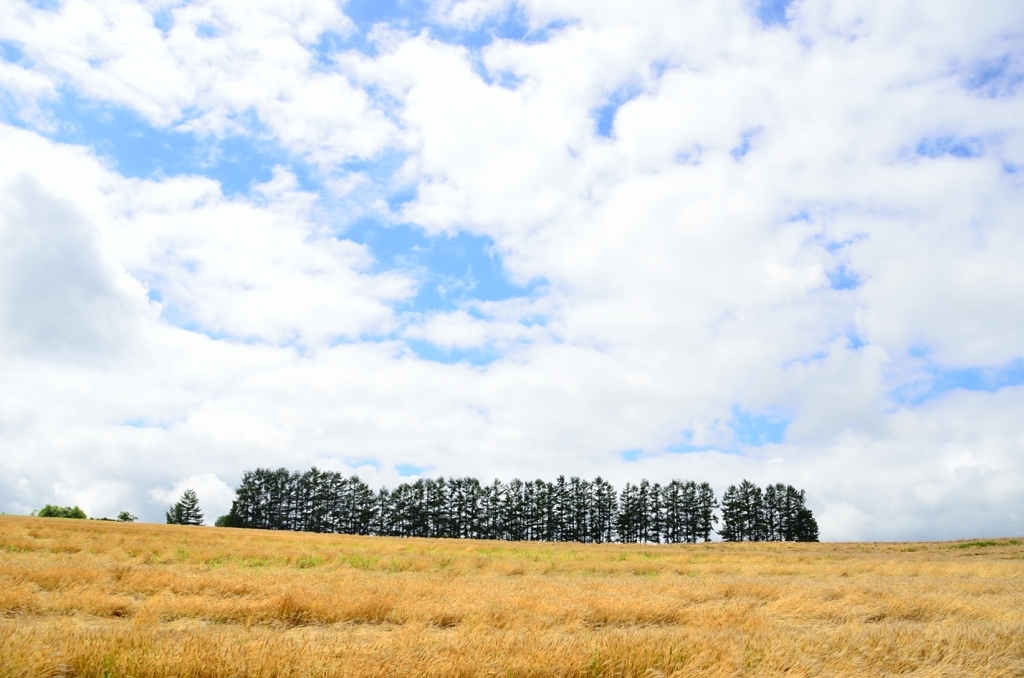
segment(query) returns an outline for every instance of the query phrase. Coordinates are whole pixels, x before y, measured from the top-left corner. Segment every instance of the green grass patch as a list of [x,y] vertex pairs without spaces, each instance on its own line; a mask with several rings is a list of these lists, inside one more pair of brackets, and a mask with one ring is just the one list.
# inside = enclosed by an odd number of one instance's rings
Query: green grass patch
[[377,569],[378,562],[378,558],[372,558],[360,555],[353,555],[340,560],[355,569],[368,571]]

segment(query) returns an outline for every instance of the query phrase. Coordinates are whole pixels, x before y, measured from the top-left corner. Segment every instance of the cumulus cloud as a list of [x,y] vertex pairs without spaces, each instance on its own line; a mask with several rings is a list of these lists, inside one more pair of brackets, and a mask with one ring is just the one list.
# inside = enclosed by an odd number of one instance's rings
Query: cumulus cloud
[[[0,83],[23,101],[45,101],[67,87],[91,101],[131,108],[159,129],[266,138],[322,170],[319,183],[283,165],[243,194],[228,198],[216,180],[196,174],[126,179],[86,148],[57,144],[38,132],[0,127],[3,242],[0,282],[5,369],[0,406],[4,487],[14,508],[65,497],[157,516],[152,502],[202,480],[221,503],[245,467],[319,464],[387,484],[401,481],[399,469],[505,477],[601,474],[616,481],[694,476],[723,487],[742,478],[806,486],[827,539],[948,537],[1019,532],[1023,441],[1015,367],[1024,357],[1021,203],[1024,142],[1020,119],[1023,12],[1017,4],[793,2],[782,21],[765,25],[747,3],[441,1],[421,16],[360,28],[335,2],[147,4],[75,0],[46,11],[18,2],[0,8],[1,38],[16,42],[24,58],[0,64]],[[421,303],[425,275],[348,233],[360,219],[375,220],[385,241],[398,225],[429,238],[468,232],[491,242],[511,285],[532,290],[490,299],[468,287],[439,308]],[[40,469],[38,454],[60,454],[63,464]],[[85,348],[108,361],[67,360]],[[319,41],[328,33],[345,47],[325,51]],[[969,384],[956,375],[996,374]]]

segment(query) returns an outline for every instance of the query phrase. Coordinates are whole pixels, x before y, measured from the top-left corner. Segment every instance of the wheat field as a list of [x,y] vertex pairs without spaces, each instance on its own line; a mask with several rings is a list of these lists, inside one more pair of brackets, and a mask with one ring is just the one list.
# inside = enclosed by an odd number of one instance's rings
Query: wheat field
[[62,676],[132,677],[325,676],[818,676],[826,675],[1024,676],[1024,540],[899,544],[807,544],[593,545],[382,538],[0,516],[0,675],[14,677]]

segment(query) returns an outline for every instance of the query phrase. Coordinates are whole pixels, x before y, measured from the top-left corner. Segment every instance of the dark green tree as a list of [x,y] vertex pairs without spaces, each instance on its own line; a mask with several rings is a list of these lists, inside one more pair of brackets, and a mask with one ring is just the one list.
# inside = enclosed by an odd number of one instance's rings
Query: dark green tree
[[659,543],[664,529],[664,512],[662,502],[662,489],[659,483],[649,484],[645,479],[641,484],[641,492],[645,490],[643,532],[642,541],[646,543]]
[[505,488],[501,509],[501,521],[504,527],[504,538],[510,541],[518,541],[526,539],[527,527],[525,518],[526,510],[524,495],[526,486],[520,479],[515,478]]
[[634,543],[639,540],[640,524],[640,515],[639,487],[627,482],[619,495],[619,502],[615,525],[616,536],[618,541],[624,543]]
[[387,536],[391,534],[392,527],[391,498],[391,493],[387,488],[383,487],[373,495],[372,516],[369,531],[369,533],[377,536]]
[[702,482],[696,489],[696,512],[691,534],[694,542],[699,538],[706,542],[710,541],[711,535],[718,520],[715,510],[719,507],[713,490],[708,482]]
[[810,509],[803,507],[797,510],[796,519],[795,540],[803,542],[819,542],[819,536],[818,525]]
[[677,543],[685,541],[685,529],[687,514],[684,489],[686,485],[678,480],[674,479],[662,488],[661,497],[663,522],[662,527],[662,538],[665,543]]
[[574,476],[569,479],[566,492],[566,501],[567,509],[566,513],[565,536],[565,541],[586,542],[591,541],[590,526],[593,511],[592,507],[591,486],[590,482]]
[[787,505],[787,487],[781,483],[765,486],[763,497],[762,524],[763,531],[762,538],[766,541],[786,541],[786,524],[789,512]]
[[505,526],[502,516],[502,508],[505,502],[506,489],[504,485],[499,479],[495,479],[491,485],[482,488],[481,506],[484,513],[481,522],[481,537],[487,539],[505,539]]
[[442,476],[435,479],[426,479],[425,484],[425,492],[426,512],[428,527],[428,536],[445,538],[453,536],[452,511],[448,483]]
[[120,522],[136,522],[138,519],[138,517],[125,510],[120,512],[117,517],[116,520]]
[[761,488],[744,479],[739,486],[729,486],[723,495],[722,506],[723,527],[720,533],[725,541],[761,541],[764,535],[763,518],[763,494]]
[[551,541],[570,541],[569,524],[570,500],[567,481],[564,476],[560,475],[555,480],[551,489],[550,522]]
[[546,539],[547,511],[547,502],[548,498],[547,485],[543,480],[538,479],[524,483],[523,496],[524,510],[524,519],[525,540],[540,541]]
[[194,490],[190,488],[184,491],[180,500],[171,507],[166,514],[166,518],[167,524],[190,525],[203,525],[203,514],[199,506],[198,499]]
[[592,482],[593,494],[593,518],[591,526],[592,540],[596,542],[611,542],[614,536],[615,522],[617,514],[617,494],[615,488],[608,482],[599,476]]

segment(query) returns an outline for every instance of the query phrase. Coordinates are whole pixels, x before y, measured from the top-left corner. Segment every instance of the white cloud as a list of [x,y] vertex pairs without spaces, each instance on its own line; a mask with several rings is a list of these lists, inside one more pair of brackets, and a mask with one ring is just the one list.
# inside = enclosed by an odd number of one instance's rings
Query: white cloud
[[[36,84],[29,88],[43,95],[64,84],[86,97],[131,108],[157,126],[205,134],[259,133],[262,124],[277,143],[320,164],[334,164],[350,158],[373,156],[394,133],[386,117],[374,108],[368,95],[341,70],[318,63],[311,50],[323,32],[345,35],[353,30],[351,22],[331,0],[308,0],[286,3],[264,1],[241,4],[214,0],[184,4],[160,3],[144,4],[123,0],[73,0],[50,12],[22,2],[6,3],[0,10],[0,39],[16,42],[35,66],[34,73],[48,79],[46,86]],[[166,32],[157,27],[154,14],[163,9],[171,26]],[[252,112],[259,121],[255,130],[246,118]]]
[[0,105],[10,105],[17,113],[18,117],[32,121],[40,127],[48,127],[48,121],[41,115],[37,103],[40,99],[47,98],[53,95],[55,87],[51,80],[29,69],[7,61],[0,60]]

